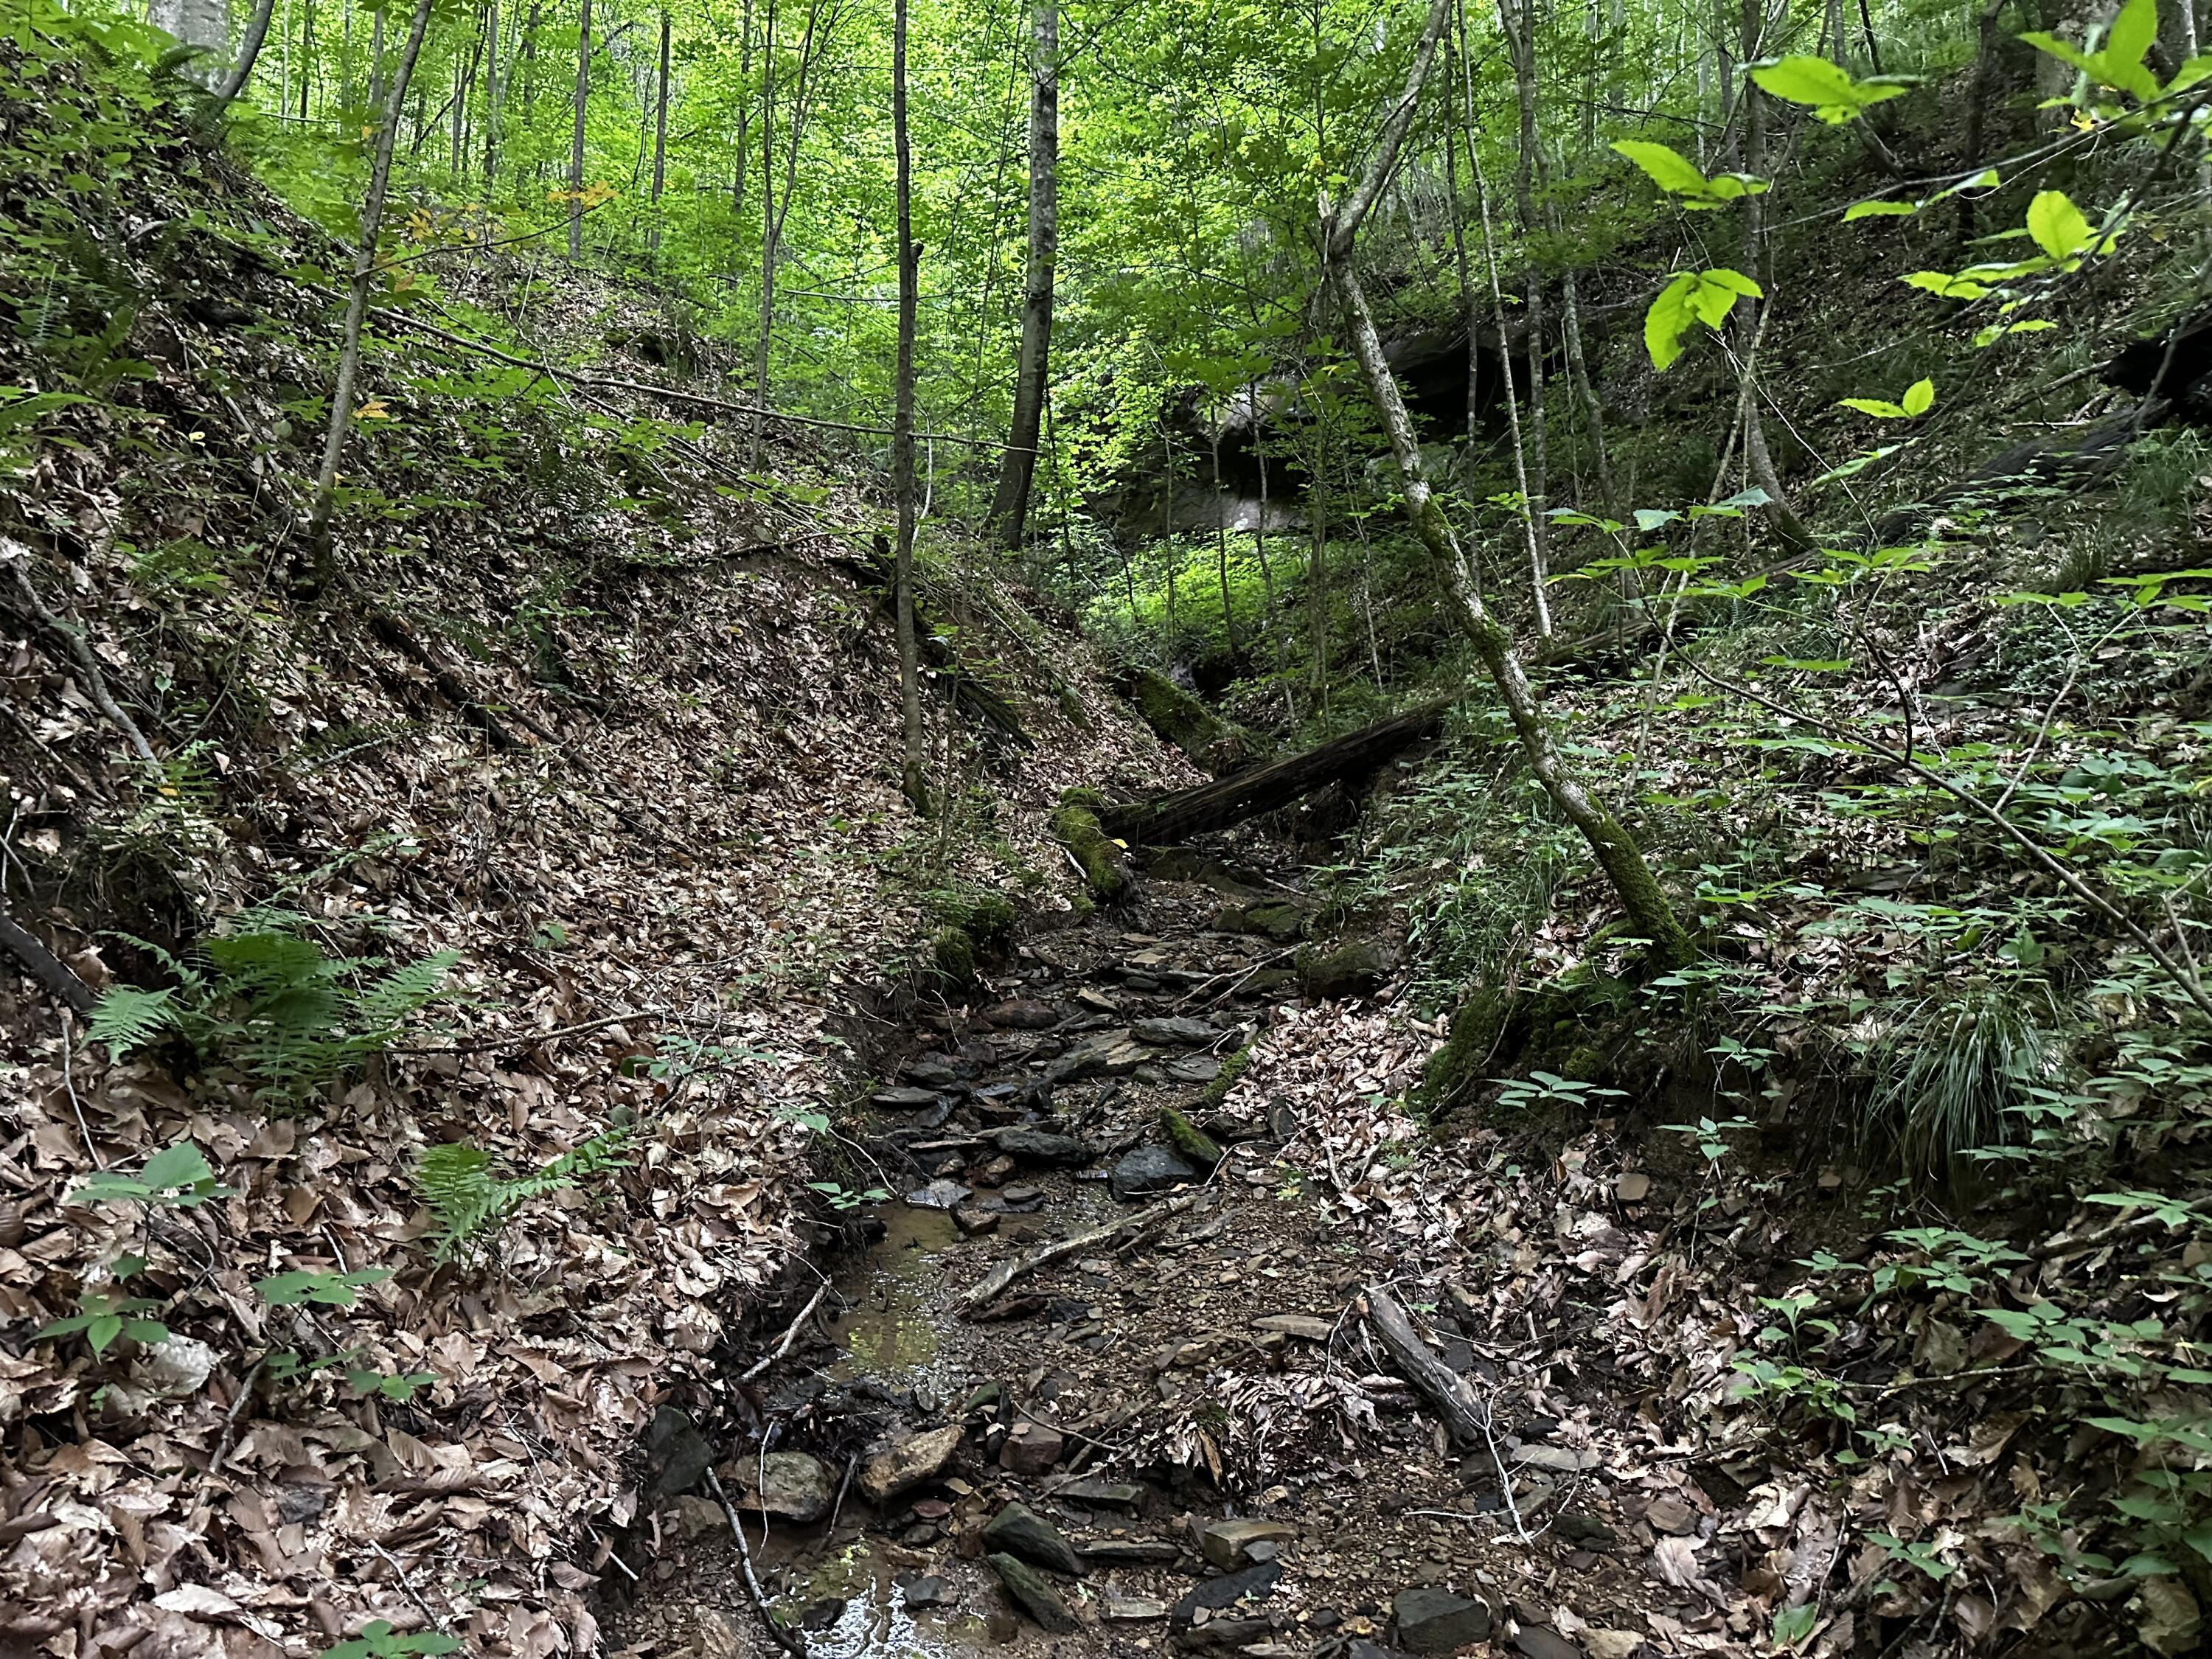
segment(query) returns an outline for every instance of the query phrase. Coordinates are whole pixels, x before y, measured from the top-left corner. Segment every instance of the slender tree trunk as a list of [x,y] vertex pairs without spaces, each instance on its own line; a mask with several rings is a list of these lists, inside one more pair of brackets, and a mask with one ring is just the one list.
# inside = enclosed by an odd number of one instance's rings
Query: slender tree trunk
[[[1999,40],[1998,25],[2006,0],[1988,0],[1979,7],[1977,21],[1977,53],[1964,121],[1958,167],[1962,173],[1980,167],[1984,149],[1988,106],[1994,93]],[[1978,234],[1975,198],[1971,192],[1962,191],[1955,197],[1957,241],[1961,247]]]
[[314,0],[306,0],[302,11],[300,52],[301,70],[298,84],[297,116],[302,125],[308,120],[310,113],[310,94],[315,79],[314,27],[316,12]]
[[[757,472],[763,462],[766,435],[766,410],[769,406],[769,358],[775,303],[774,294],[777,217],[775,210],[773,117],[775,99],[776,0],[768,0],[763,28],[763,82],[762,100],[762,234],[760,313],[755,357],[754,393],[757,410],[751,434],[749,468]],[[899,256],[904,258],[903,243]]]
[[[1457,163],[1461,128],[1458,123],[1446,120],[1446,183],[1460,313],[1467,332],[1467,378],[1465,407],[1465,446],[1462,459],[1462,491],[1471,512],[1477,499],[1475,483],[1480,440],[1480,331],[1468,253]],[[1465,130],[1472,145],[1474,130],[1471,123]]]
[[[488,34],[490,46],[486,54],[483,103],[483,175],[487,198],[490,195],[496,180],[501,107],[501,18],[498,0],[488,0]],[[487,215],[487,239],[489,235],[489,220]]]
[[[1745,200],[1743,268],[1768,290],[1768,299],[1740,301],[1730,317],[1741,373],[1748,382],[1741,403],[1744,412],[1743,440],[1748,475],[1772,500],[1771,522],[1793,546],[1810,546],[1812,538],[1794,510],[1780,483],[1765,435],[1755,358],[1760,312],[1771,302],[1772,273],[1767,267],[1765,204],[1755,195]],[[1765,94],[1747,74],[1738,94],[1744,126],[1746,170],[1761,174],[1766,165],[1766,105]],[[1742,61],[1752,62],[1765,50],[1761,0],[1742,0]]]
[[1028,252],[1022,326],[1012,421],[992,512],[995,536],[1008,548],[1018,547],[1025,536],[1040,416],[1045,396],[1055,295],[1057,242],[1058,76],[1058,0],[1035,0],[1032,21],[1031,97],[1029,137],[1029,186]]
[[400,115],[427,29],[434,0],[417,0],[408,36],[396,65],[392,87],[379,113],[370,184],[360,219],[360,236],[355,253],[337,374],[331,401],[330,425],[310,513],[308,537],[319,586],[327,590],[335,573],[331,545],[331,522],[341,456],[352,419],[354,392],[360,367],[362,330],[373,279]]
[[1324,193],[1320,214],[1325,279],[1346,322],[1346,331],[1399,470],[1404,512],[1417,536],[1445,572],[1466,631],[1505,705],[1532,770],[1561,813],[1584,836],[1638,933],[1650,940],[1653,959],[1671,963],[1690,959],[1695,949],[1636,843],[1607,809],[1569,769],[1509,634],[1486,608],[1460,544],[1423,473],[1418,439],[1357,276],[1354,261],[1357,231],[1394,165],[1431,67],[1450,0],[1436,0],[1401,103],[1387,119],[1365,174],[1342,211],[1332,210]]
[[[1577,276],[1571,259],[1564,264],[1561,278],[1563,319],[1570,380],[1583,414],[1601,503],[1609,517],[1619,506],[1613,487],[1602,410],[1587,362],[1581,326]],[[1548,216],[1553,242],[1559,245],[1563,234],[1555,203],[1549,208]]]
[[1211,447],[1212,478],[1215,501],[1217,541],[1217,564],[1226,645],[1232,664],[1242,656],[1242,647],[1233,609],[1229,570],[1227,520],[1222,498],[1218,426],[1212,432]]
[[[273,12],[273,0],[258,0],[240,46],[238,59],[216,88],[213,114],[218,118],[240,94],[250,80],[268,33]],[[278,101],[280,106],[284,100],[280,92]]]
[[1177,616],[1179,558],[1174,544],[1176,474],[1171,435],[1164,416],[1162,425],[1163,452],[1166,474],[1164,503],[1164,547],[1166,561],[1165,623],[1166,659],[1171,670],[1180,644]]
[[[380,8],[374,15],[370,48],[369,88],[368,103],[372,113],[381,111],[385,105],[385,13]],[[399,106],[395,106],[391,124],[396,137]]]
[[651,196],[653,212],[648,236],[649,249],[657,257],[662,236],[661,204],[665,187],[667,126],[670,93],[671,19],[667,11],[662,11],[660,21],[653,173]]
[[750,105],[747,92],[750,84],[752,49],[753,0],[744,0],[741,12],[739,82],[734,145],[736,155],[732,174],[732,213],[734,220],[743,219],[746,176],[750,155]]
[[1326,469],[1328,449],[1326,423],[1316,426],[1315,439],[1316,462],[1310,481],[1308,498],[1310,541],[1307,576],[1308,620],[1310,635],[1310,672],[1313,709],[1325,714],[1328,704],[1329,653],[1327,556],[1328,501]]
[[[1528,263],[1524,309],[1527,323],[1528,383],[1526,456],[1522,468],[1534,606],[1539,635],[1548,639],[1553,631],[1548,597],[1547,439],[1546,398],[1546,285],[1542,271],[1531,252],[1539,229],[1533,200],[1540,143],[1534,34],[1534,0],[1499,0],[1499,16],[1508,40],[1515,81],[1519,139],[1514,192],[1524,257]],[[1501,351],[1510,354],[1501,325]]]
[[580,0],[577,60],[568,176],[568,256],[572,264],[580,261],[584,160],[591,51],[592,0]]
[[912,235],[907,78],[908,0],[894,0],[892,91],[898,298],[892,469],[897,504],[896,582],[902,724],[903,791],[917,813],[928,811],[918,676],[918,652],[913,588],[913,553],[915,528],[915,474],[914,452],[915,358],[920,252]]

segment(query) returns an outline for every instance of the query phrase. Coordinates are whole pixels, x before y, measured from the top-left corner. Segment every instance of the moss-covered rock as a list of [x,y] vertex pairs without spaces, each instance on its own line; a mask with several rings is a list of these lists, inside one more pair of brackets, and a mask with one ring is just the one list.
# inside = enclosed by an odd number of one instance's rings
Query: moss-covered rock
[[1201,701],[1154,670],[1133,665],[1117,675],[1117,684],[1156,733],[1183,751],[1193,761],[1218,777],[1252,763],[1267,754],[1267,744],[1255,733],[1222,719]]
[[956,927],[945,927],[939,930],[932,940],[936,968],[945,977],[957,984],[966,985],[975,981],[977,972],[977,954],[974,939],[964,929]]
[[1212,925],[1217,932],[1256,933],[1285,944],[1302,937],[1311,913],[1309,908],[1288,898],[1268,898],[1227,907],[1216,914]]
[[1218,1073],[1206,1086],[1201,1097],[1206,1107],[1218,1109],[1223,1105],[1230,1091],[1249,1068],[1253,1057],[1253,1047],[1248,1044],[1224,1058]]
[[1087,895],[1100,904],[1115,903],[1127,896],[1132,884],[1120,845],[1104,833],[1097,809],[1103,803],[1095,792],[1071,789],[1063,794],[1061,805],[1052,816],[1049,825],[1054,834],[1068,849],[1085,875]]
[[1392,957],[1382,945],[1371,940],[1350,940],[1328,945],[1310,944],[1301,946],[1293,960],[1301,988],[1308,997],[1324,1000],[1364,996],[1381,988],[1395,964]]
[[1431,1056],[1412,1103],[1419,1112],[1431,1118],[1465,1105],[1492,1079],[1543,1069],[1580,1081],[1609,1085],[1617,1081],[1632,1032],[1628,988],[1621,981],[1586,969],[1516,992],[1478,986],[1452,1015],[1446,1042]]
[[1224,1154],[1220,1146],[1180,1110],[1172,1106],[1162,1106],[1159,1119],[1161,1128],[1178,1153],[1200,1168],[1210,1169],[1219,1163]]

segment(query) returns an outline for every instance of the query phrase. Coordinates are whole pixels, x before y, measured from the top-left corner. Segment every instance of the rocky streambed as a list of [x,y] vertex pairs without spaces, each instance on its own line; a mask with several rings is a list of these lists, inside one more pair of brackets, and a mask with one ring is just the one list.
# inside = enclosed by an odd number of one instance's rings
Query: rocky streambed
[[[895,1044],[852,1177],[889,1194],[866,1218],[874,1240],[836,1278],[787,1353],[746,1388],[747,1443],[714,1464],[775,1617],[809,1656],[947,1655],[1012,1644],[1066,1655],[1208,1650],[1272,1659],[1381,1659],[1384,1645],[1428,1654],[1495,1640],[1533,1656],[1634,1652],[1550,1600],[1559,1572],[1601,1570],[1612,1534],[1597,1521],[1555,1528],[1542,1551],[1490,1549],[1506,1515],[1495,1462],[1458,1456],[1346,1317],[1360,1285],[1388,1278],[1387,1262],[1324,1224],[1285,1146],[1300,1126],[1285,1102],[1223,1103],[1243,1050],[1284,1000],[1380,973],[1371,953],[1294,945],[1305,902],[1262,872],[1181,855],[1148,880],[1140,912],[1030,934],[971,1000],[921,1006]],[[702,1472],[714,1455],[686,1426],[671,1425],[651,1469],[657,1488],[629,1609],[611,1628],[625,1652],[732,1659],[779,1650],[744,1590],[741,1553]],[[1541,1421],[1504,1428],[1546,1493],[1581,1467],[1571,1451],[1544,1467]]]

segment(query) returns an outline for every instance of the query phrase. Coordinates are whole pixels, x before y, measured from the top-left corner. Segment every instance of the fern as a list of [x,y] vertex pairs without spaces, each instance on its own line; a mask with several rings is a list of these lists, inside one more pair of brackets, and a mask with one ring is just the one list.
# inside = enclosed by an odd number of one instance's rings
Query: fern
[[125,985],[115,985],[103,994],[93,1011],[86,1028],[88,1040],[106,1043],[112,1058],[148,1047],[178,1030],[175,990],[167,988],[150,991]]
[[632,1131],[622,1127],[591,1138],[530,1173],[510,1180],[494,1172],[489,1152],[470,1143],[450,1143],[428,1147],[419,1157],[413,1177],[417,1193],[435,1214],[439,1224],[436,1257],[449,1261],[531,1200],[611,1169],[629,1167],[623,1155]]

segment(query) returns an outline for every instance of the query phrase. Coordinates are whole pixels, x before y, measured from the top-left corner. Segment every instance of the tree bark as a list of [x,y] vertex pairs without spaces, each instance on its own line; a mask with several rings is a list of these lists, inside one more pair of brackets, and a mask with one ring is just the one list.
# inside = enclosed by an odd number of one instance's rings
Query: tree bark
[[1553,631],[1548,592],[1547,447],[1545,360],[1545,283],[1543,272],[1530,252],[1538,229],[1533,196],[1540,139],[1534,37],[1533,0],[1499,0],[1498,11],[1512,63],[1518,122],[1518,151],[1515,179],[1516,206],[1527,270],[1524,309],[1528,320],[1528,412],[1525,426],[1527,452],[1521,469],[1534,611],[1539,635],[1548,640]]
[[[216,90],[213,114],[219,118],[247,85],[264,44],[273,13],[273,0],[258,0],[240,47],[239,58]],[[278,101],[280,106],[284,100],[280,91]]]
[[1030,120],[1028,249],[1022,326],[1012,421],[992,511],[992,521],[997,538],[1008,548],[1018,548],[1025,536],[1047,378],[1055,295],[1057,246],[1058,71],[1058,0],[1035,0],[1032,24],[1031,102]]
[[1435,0],[1401,104],[1386,120],[1364,179],[1343,212],[1333,212],[1322,198],[1322,237],[1326,280],[1346,320],[1347,333],[1400,471],[1403,508],[1415,534],[1443,569],[1469,639],[1501,696],[1532,771],[1561,813],[1582,833],[1622,903],[1631,925],[1650,943],[1651,959],[1674,964],[1694,957],[1693,945],[1632,837],[1568,768],[1508,631],[1487,610],[1474,581],[1470,566],[1423,472],[1418,439],[1357,276],[1353,258],[1357,231],[1395,160],[1431,64],[1450,0]]
[[308,536],[319,585],[327,588],[333,575],[330,526],[341,456],[353,415],[353,398],[360,367],[362,329],[373,278],[400,117],[427,28],[434,0],[417,0],[391,88],[379,116],[370,185],[362,210],[351,276],[337,382],[332,395],[330,425],[310,514]]
[[[488,196],[496,181],[501,107],[501,21],[498,0],[488,0],[488,27],[489,47],[486,56],[483,95],[483,179]],[[490,234],[487,216],[487,238]]]
[[907,77],[908,0],[894,0],[892,104],[895,165],[896,234],[898,269],[898,313],[892,447],[892,465],[897,516],[895,580],[902,721],[902,787],[908,799],[917,813],[927,813],[929,803],[924,766],[913,574],[913,551],[915,530],[915,358],[920,252],[912,237]]
[[665,10],[660,18],[653,176],[651,195],[653,214],[648,234],[648,247],[657,257],[662,236],[660,210],[665,186],[667,125],[670,86],[671,17]]
[[[767,424],[766,410],[770,407],[769,360],[775,301],[775,261],[777,219],[775,210],[773,113],[775,100],[776,0],[768,0],[763,22],[762,115],[762,233],[760,312],[755,355],[754,400],[763,413],[756,418],[750,448],[748,468],[757,473],[764,459]],[[903,239],[896,252],[902,261],[906,255]]]
[[577,61],[568,176],[568,256],[572,264],[580,260],[584,159],[591,47],[592,0],[579,0],[580,9]]

